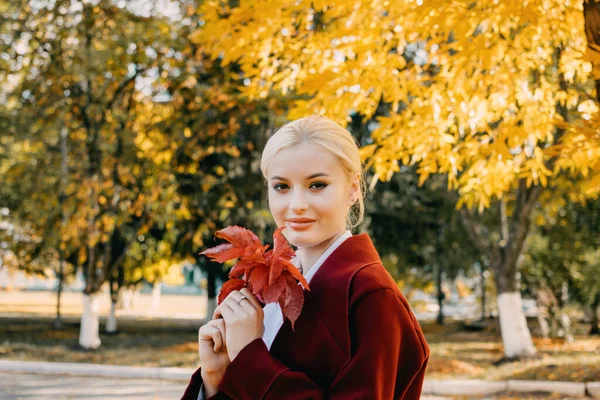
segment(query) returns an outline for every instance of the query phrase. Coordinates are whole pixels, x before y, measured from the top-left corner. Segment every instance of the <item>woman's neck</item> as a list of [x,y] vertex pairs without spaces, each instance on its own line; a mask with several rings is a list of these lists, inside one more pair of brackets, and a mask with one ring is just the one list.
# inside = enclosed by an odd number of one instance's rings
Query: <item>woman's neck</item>
[[305,276],[315,263],[332,244],[347,231],[344,229],[334,235],[330,238],[314,246],[301,248],[297,249],[296,256],[300,262],[303,268],[303,273]]

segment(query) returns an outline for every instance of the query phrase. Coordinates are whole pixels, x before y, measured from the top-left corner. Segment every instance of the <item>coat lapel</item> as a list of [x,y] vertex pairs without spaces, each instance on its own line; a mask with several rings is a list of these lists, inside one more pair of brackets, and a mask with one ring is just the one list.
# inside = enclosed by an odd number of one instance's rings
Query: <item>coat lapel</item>
[[289,321],[285,320],[275,339],[271,348],[271,354],[291,368],[304,372],[322,387],[327,387],[350,357],[351,353],[350,332],[348,316],[350,286],[354,274],[364,267],[381,261],[369,236],[365,233],[347,238],[325,261],[317,271],[310,282],[310,291],[304,291],[305,302],[302,312],[295,325],[295,331],[292,331]]
[[364,233],[348,238],[328,257],[316,273],[310,283],[311,295],[315,299],[316,305],[323,316],[324,322],[330,332],[349,357],[350,354],[350,337],[348,317],[349,313],[349,292],[352,279],[356,272],[368,265],[381,261],[377,252],[368,234]]

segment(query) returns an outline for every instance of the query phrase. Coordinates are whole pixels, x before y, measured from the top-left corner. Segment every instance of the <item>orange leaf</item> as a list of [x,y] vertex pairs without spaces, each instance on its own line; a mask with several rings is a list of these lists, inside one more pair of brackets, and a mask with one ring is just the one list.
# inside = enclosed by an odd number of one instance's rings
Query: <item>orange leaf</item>
[[250,284],[250,288],[253,293],[257,293],[261,291],[265,287],[267,286],[268,282],[269,272],[269,268],[264,264],[262,265],[258,265],[250,271],[248,272],[248,276],[247,278]]
[[199,253],[209,257],[218,262],[222,262],[236,258],[240,258],[229,273],[230,280],[224,283],[218,297],[219,304],[233,291],[248,287],[261,303],[266,304],[274,302],[278,302],[281,307],[284,317],[290,320],[293,330],[295,322],[301,313],[304,302],[303,288],[310,290],[308,283],[295,265],[290,262],[295,253],[281,232],[285,227],[278,228],[273,235],[273,249],[267,251],[269,245],[262,245],[259,238],[252,232],[245,228],[237,226],[229,226],[217,232],[215,236],[226,240],[231,243],[216,246]]
[[206,250],[200,253],[201,255],[205,255],[217,262],[221,263],[232,259],[241,257],[245,251],[243,248],[238,248],[231,244],[222,244]]
[[215,236],[224,239],[228,241],[237,247],[246,248],[244,249],[251,248],[262,247],[262,244],[258,236],[251,231],[245,228],[237,226],[229,226],[221,230],[216,233]]
[[285,294],[286,282],[285,277],[280,275],[275,281],[272,285],[267,285],[264,289],[263,287],[262,293],[266,304],[277,301],[282,294]]
[[224,283],[218,296],[218,304],[220,305],[227,297],[231,292],[236,290],[240,290],[248,286],[243,279],[234,278],[229,280]]
[[284,315],[289,319],[293,330],[295,323],[301,312],[304,301],[304,297],[302,287],[299,286],[293,277],[286,275],[287,286],[286,284],[285,298],[282,296],[279,301],[280,306]]

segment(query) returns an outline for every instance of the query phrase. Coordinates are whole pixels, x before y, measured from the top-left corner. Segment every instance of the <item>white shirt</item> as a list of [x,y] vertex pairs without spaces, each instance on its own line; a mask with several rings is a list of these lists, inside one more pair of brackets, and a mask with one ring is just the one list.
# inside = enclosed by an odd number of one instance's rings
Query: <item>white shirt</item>
[[[279,303],[275,302],[267,304],[263,309],[264,311],[264,332],[262,338],[269,350],[283,323],[283,316]],[[304,276],[308,283],[309,283],[317,271],[328,257],[348,238],[352,236],[351,231],[347,230],[333,243],[329,246],[310,269]],[[205,400],[203,383],[199,390],[198,400]],[[300,268],[300,262],[295,256],[290,260],[296,267]]]
[[[267,304],[263,309],[264,311],[264,327],[263,340],[269,350],[283,323],[283,316],[280,305],[276,302]],[[338,247],[348,238],[352,236],[351,231],[347,230],[334,243],[329,246],[310,269],[304,276],[309,284],[314,275],[331,253]],[[295,256],[291,261],[296,267],[300,268],[300,262]]]

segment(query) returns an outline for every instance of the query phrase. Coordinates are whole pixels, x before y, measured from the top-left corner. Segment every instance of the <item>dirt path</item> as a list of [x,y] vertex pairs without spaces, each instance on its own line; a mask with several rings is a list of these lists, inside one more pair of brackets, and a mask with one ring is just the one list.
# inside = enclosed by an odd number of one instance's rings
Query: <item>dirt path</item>
[[[206,297],[202,296],[174,295],[161,295],[158,309],[152,310],[152,294],[140,294],[129,310],[121,309],[117,310],[117,316],[133,316],[159,318],[171,318],[204,319],[206,311]],[[52,316],[56,314],[56,293],[48,291],[8,291],[0,290],[0,315],[29,315]],[[65,316],[80,316],[82,312],[82,295],[78,292],[64,292],[61,297],[61,314]],[[99,309],[100,315],[104,316],[108,315],[110,308],[110,298],[108,293],[100,293]]]

